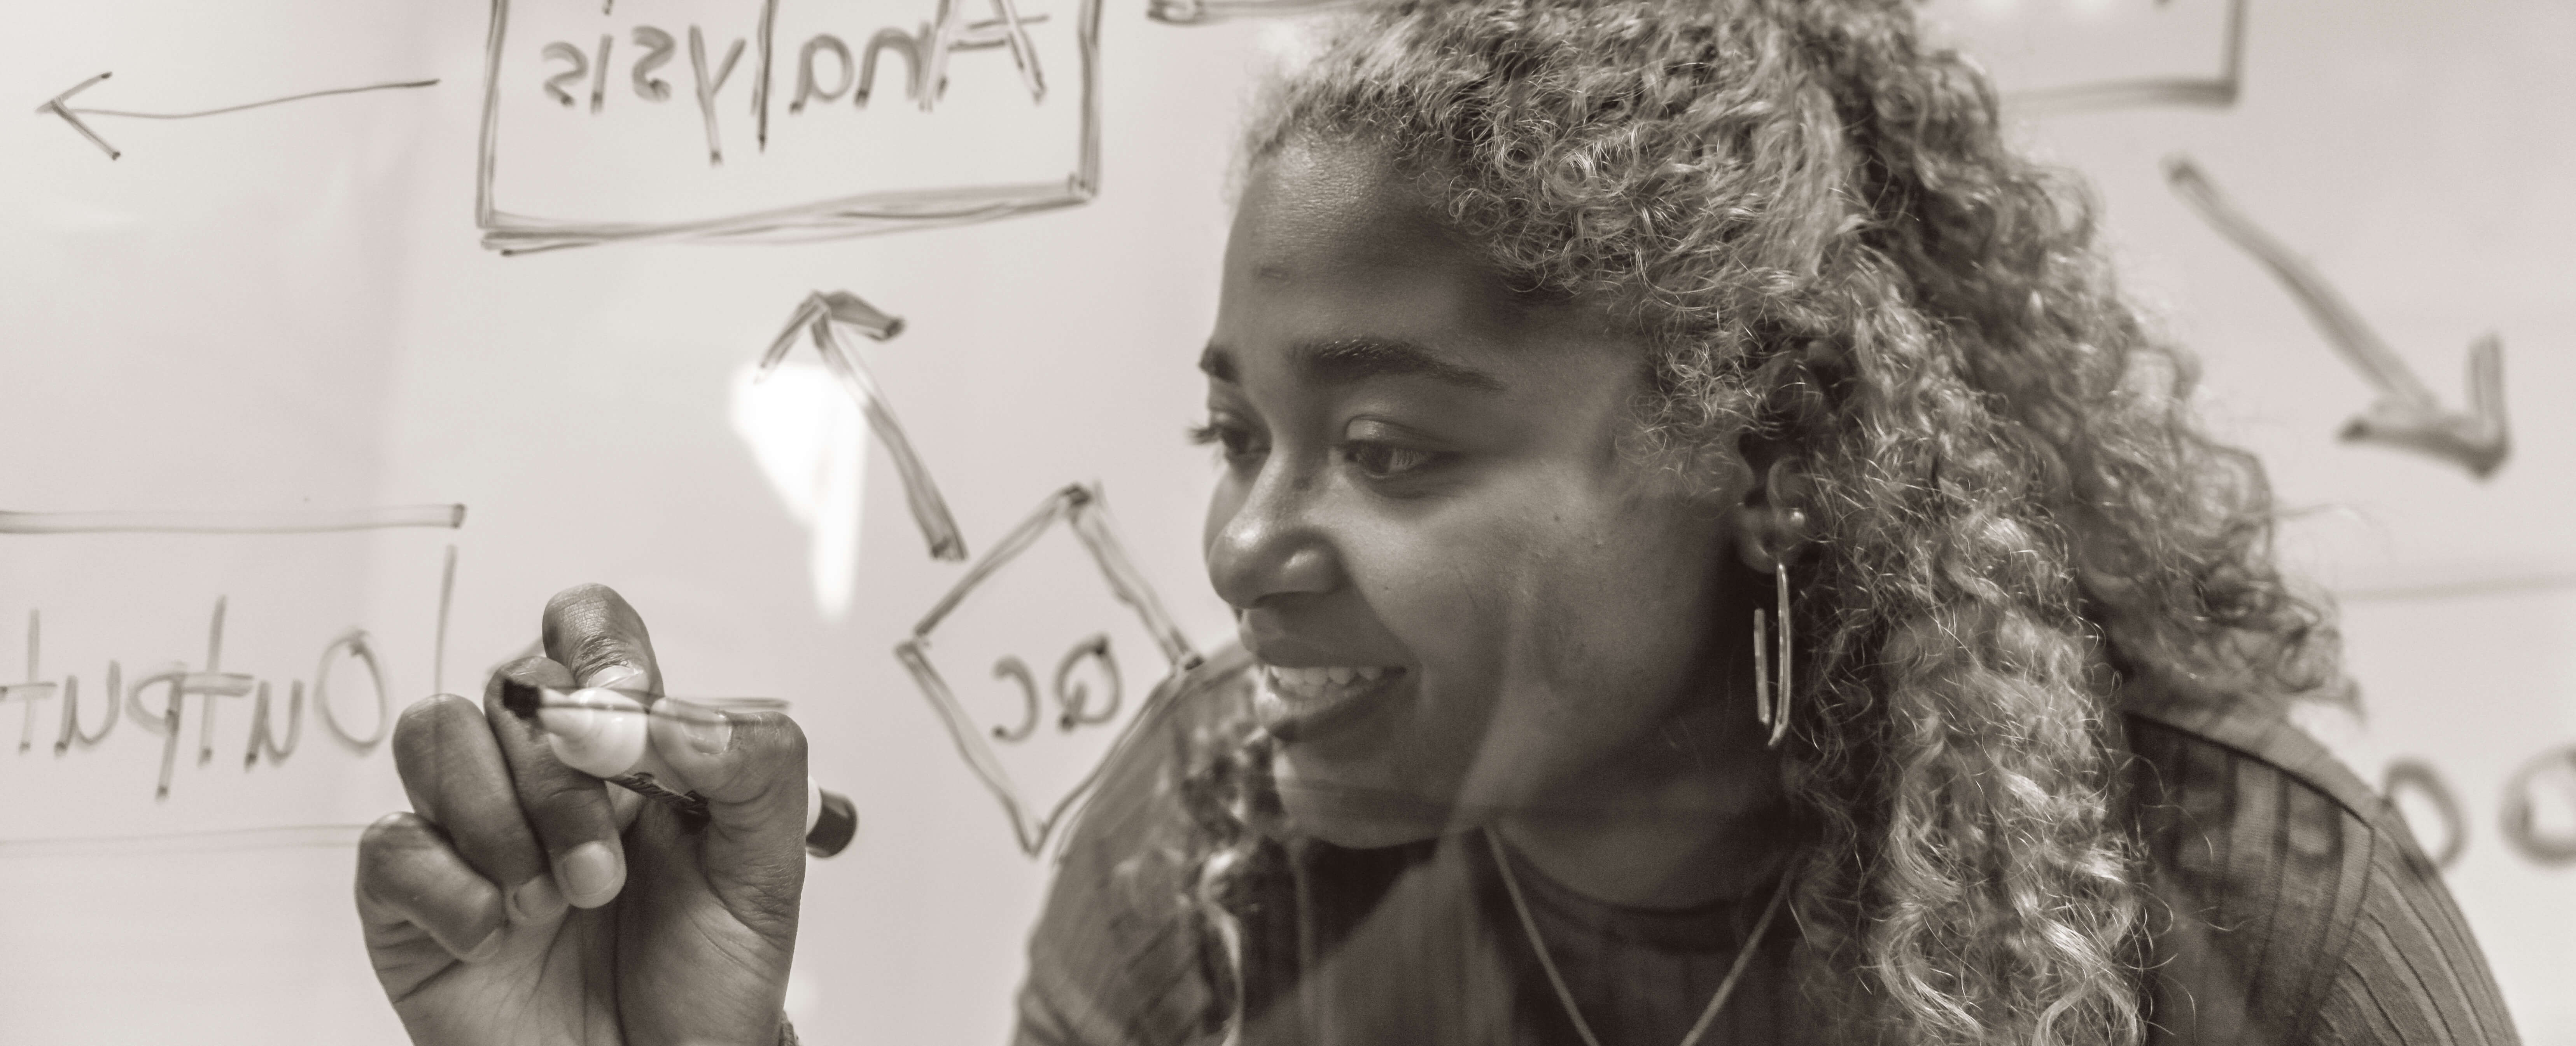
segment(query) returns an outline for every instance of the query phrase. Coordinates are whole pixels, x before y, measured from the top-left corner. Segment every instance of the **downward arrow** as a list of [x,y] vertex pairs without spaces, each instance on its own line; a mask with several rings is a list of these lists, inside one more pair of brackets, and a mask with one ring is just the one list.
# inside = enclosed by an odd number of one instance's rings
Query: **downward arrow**
[[2237,211],[2187,158],[2176,156],[2167,160],[2166,172],[2174,191],[2222,234],[2263,264],[2298,302],[2332,347],[2380,392],[2377,401],[2346,423],[2340,434],[2347,441],[2373,441],[2454,461],[2484,480],[2510,455],[2510,435],[2505,409],[2500,338],[2489,333],[2472,344],[2467,355],[2466,412],[2446,411],[2433,393],[2312,267]]
[[893,459],[903,482],[908,505],[936,559],[962,561],[968,555],[963,538],[925,465],[918,458],[885,397],[859,357],[839,335],[838,326],[851,326],[876,341],[886,341],[902,332],[903,320],[886,314],[848,292],[815,292],[802,302],[759,362],[759,376],[766,377],[793,349],[800,334],[810,335],[826,366],[863,411],[877,437]]

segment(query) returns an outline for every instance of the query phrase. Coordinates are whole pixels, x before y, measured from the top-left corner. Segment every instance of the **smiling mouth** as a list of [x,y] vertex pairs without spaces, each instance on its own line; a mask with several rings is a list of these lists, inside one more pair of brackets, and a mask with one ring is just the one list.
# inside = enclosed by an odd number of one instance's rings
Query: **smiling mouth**
[[1370,699],[1393,689],[1407,676],[1405,670],[1397,667],[1329,666],[1291,668],[1264,664],[1261,668],[1253,708],[1262,726],[1283,741],[1296,741],[1353,719],[1372,705]]

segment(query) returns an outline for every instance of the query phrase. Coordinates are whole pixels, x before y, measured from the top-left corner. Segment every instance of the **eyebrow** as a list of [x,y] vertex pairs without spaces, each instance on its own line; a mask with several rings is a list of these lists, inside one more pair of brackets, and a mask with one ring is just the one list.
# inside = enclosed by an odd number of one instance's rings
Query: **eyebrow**
[[[1291,348],[1292,357],[1311,378],[1323,384],[1344,385],[1382,377],[1421,377],[1465,389],[1486,392],[1505,392],[1507,385],[1493,375],[1446,360],[1419,344],[1403,340],[1372,337],[1355,337],[1302,343]],[[1204,351],[1198,364],[1203,373],[1218,381],[1238,382],[1240,372],[1229,348],[1212,342]]]

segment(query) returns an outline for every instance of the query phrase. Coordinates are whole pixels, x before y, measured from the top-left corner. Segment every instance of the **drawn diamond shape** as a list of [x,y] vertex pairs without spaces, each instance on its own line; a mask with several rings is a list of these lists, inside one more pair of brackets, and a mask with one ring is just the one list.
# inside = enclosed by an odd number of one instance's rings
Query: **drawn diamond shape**
[[[1025,521],[994,545],[921,620],[895,651],[940,716],[961,756],[1002,806],[1022,851],[1033,858],[1040,854],[1064,819],[1172,690],[1166,683],[1201,662],[1114,535],[1097,487],[1076,483],[1054,493]],[[1121,709],[1126,682],[1107,631],[1077,641],[1056,661],[1033,668],[1013,654],[995,660],[995,681],[1016,683],[1024,698],[1015,721],[988,721],[975,715],[931,658],[934,631],[994,577],[1059,525],[1064,523],[1106,583],[1108,594],[1133,612],[1163,661],[1163,672],[1136,709]],[[1123,713],[1126,717],[1102,758],[1085,767],[1059,797],[1033,795],[1010,773],[996,744],[1018,746],[1042,732],[1072,734],[1084,725],[1110,725]],[[1048,715],[1042,686],[1051,691],[1056,713]],[[1105,696],[1090,686],[1104,683]]]

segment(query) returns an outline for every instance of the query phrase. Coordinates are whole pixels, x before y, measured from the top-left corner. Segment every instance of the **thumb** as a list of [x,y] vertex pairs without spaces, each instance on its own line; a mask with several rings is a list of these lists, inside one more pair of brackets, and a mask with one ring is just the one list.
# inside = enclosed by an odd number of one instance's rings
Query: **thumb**
[[780,712],[729,712],[666,697],[657,703],[650,719],[655,751],[707,802],[709,823],[701,860],[712,882],[770,885],[802,882],[808,791],[806,738],[795,721]]

